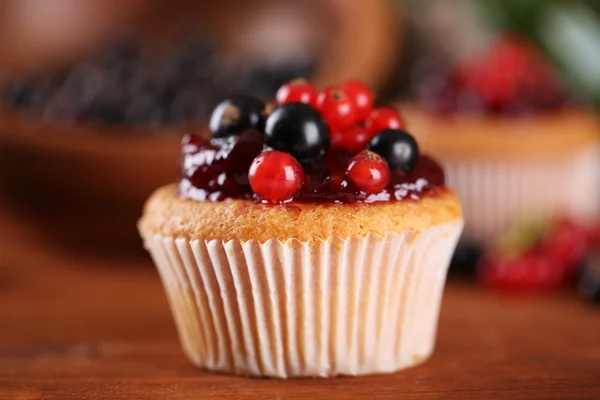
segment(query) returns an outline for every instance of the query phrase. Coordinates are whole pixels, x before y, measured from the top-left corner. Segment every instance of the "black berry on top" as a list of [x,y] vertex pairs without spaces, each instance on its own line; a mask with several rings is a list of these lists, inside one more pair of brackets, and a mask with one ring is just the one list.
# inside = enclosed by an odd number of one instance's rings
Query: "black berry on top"
[[212,137],[224,137],[240,133],[247,130],[259,127],[265,105],[262,101],[251,96],[243,95],[236,95],[220,103],[214,110],[211,116],[209,126]]
[[302,103],[293,102],[284,104],[275,108],[266,120],[264,129],[265,141],[273,149],[289,153],[301,161],[324,157],[328,150],[330,145],[330,137],[329,128],[317,110],[309,105]]
[[367,148],[372,151],[379,154],[385,158],[390,167],[406,171],[414,168],[419,156],[419,149],[416,140],[408,133],[404,131],[396,129],[386,129],[375,135],[369,142]]

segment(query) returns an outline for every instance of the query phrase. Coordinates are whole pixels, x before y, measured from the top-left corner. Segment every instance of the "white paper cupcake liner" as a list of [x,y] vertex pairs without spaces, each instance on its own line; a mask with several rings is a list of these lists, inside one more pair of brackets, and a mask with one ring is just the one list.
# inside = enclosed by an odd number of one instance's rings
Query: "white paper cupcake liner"
[[506,159],[464,158],[439,158],[446,170],[448,185],[454,189],[462,202],[465,221],[465,231],[462,239],[478,241],[490,245],[498,236],[512,225],[522,219],[552,215],[563,214],[580,219],[585,219],[600,213],[600,150],[593,144],[571,156],[560,158],[539,157]]
[[244,375],[276,377],[355,375],[391,372],[422,362],[431,354],[435,340],[439,309],[449,262],[462,229],[462,221],[454,221],[417,232],[390,233],[383,237],[372,235],[343,239],[335,237],[311,245],[291,239],[283,243],[273,239],[261,244],[257,241],[204,241],[145,234],[145,242],[160,272],[176,322],[184,351],[197,366],[211,370]]

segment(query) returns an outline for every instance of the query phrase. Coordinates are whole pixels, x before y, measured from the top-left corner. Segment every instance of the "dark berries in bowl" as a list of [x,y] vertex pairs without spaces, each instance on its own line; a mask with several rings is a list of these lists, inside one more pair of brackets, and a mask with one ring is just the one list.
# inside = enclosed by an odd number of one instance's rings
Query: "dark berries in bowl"
[[416,140],[408,133],[404,131],[395,129],[387,129],[380,132],[371,139],[367,147],[370,150],[383,156],[391,168],[394,168],[407,171],[414,168],[419,156],[419,149]]
[[15,77],[0,87],[0,107],[20,115],[39,119],[45,122],[69,123],[74,122],[92,123],[123,127],[151,127],[153,131],[169,125],[188,126],[206,122],[210,117],[213,106],[228,93],[252,93],[265,100],[275,92],[280,85],[300,75],[309,75],[315,65],[310,59],[300,58],[274,64],[258,61],[239,62],[226,54],[219,52],[210,37],[188,37],[177,40],[164,40],[157,44],[128,38],[111,44],[73,65],[46,73],[31,74]]
[[294,102],[281,105],[275,108],[266,120],[264,133],[266,143],[273,149],[289,153],[299,160],[303,161],[323,157],[328,151],[330,144],[330,133],[327,125],[317,110],[307,104]]
[[209,126],[212,137],[223,137],[243,132],[243,131],[259,127],[265,105],[262,101],[251,96],[243,95],[236,95],[220,103],[214,110],[211,116]]
[[293,198],[298,192],[304,180],[304,172],[299,162],[293,157],[290,154],[278,151],[268,151],[261,154],[255,158],[250,167],[248,175],[250,184],[254,192],[261,198],[272,203],[280,203]]

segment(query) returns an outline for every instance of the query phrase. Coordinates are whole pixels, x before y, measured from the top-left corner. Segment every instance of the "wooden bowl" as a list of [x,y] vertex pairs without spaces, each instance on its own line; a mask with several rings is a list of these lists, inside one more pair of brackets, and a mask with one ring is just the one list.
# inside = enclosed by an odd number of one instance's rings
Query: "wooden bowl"
[[[169,127],[151,134],[135,129],[78,124],[46,123],[17,116],[11,113],[0,114],[0,193],[2,200],[20,214],[34,219],[41,233],[75,248],[89,249],[95,247],[139,248],[141,243],[136,228],[136,222],[140,215],[144,201],[154,189],[177,178],[181,135],[191,130],[206,136],[205,127]],[[333,40],[313,78],[320,86],[353,77],[361,79],[375,87],[384,80],[399,50],[397,16],[391,9],[392,2],[385,0],[370,2],[342,2],[331,0],[328,4],[338,16],[339,40]],[[370,29],[357,32],[356,24]]]
[[[67,239],[69,243],[104,246],[111,244],[125,245],[139,242],[134,222],[139,218],[144,200],[159,186],[174,181],[178,175],[179,143],[183,132],[194,129],[176,128],[166,129],[151,136],[146,132],[132,130],[117,132],[110,128],[87,125],[52,125],[22,119],[13,115],[1,115],[0,120],[0,186],[2,200],[23,216],[34,218],[39,221],[44,233]],[[202,136],[207,133],[198,131]]]

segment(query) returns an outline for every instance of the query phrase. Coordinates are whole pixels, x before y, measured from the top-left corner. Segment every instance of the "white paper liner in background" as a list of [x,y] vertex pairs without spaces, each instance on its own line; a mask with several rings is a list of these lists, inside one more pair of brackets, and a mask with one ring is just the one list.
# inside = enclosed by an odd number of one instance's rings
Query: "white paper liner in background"
[[204,241],[145,234],[145,243],[157,265],[167,293],[185,353],[197,366],[211,370],[244,375],[278,377],[355,375],[391,372],[422,362],[431,354],[435,340],[438,316],[448,265],[463,226],[462,221],[455,221],[416,232],[390,233],[383,237],[373,235],[343,239],[335,237],[312,246],[293,239],[283,243],[273,239],[262,244],[256,241]]
[[449,187],[453,188],[462,202],[465,221],[465,232],[462,239],[477,241],[486,244],[491,244],[507,229],[513,224],[525,219],[564,214],[577,219],[586,219],[600,214],[600,152],[596,145],[592,145],[571,156],[557,159],[539,158],[502,159],[444,158],[439,159],[445,167]]

